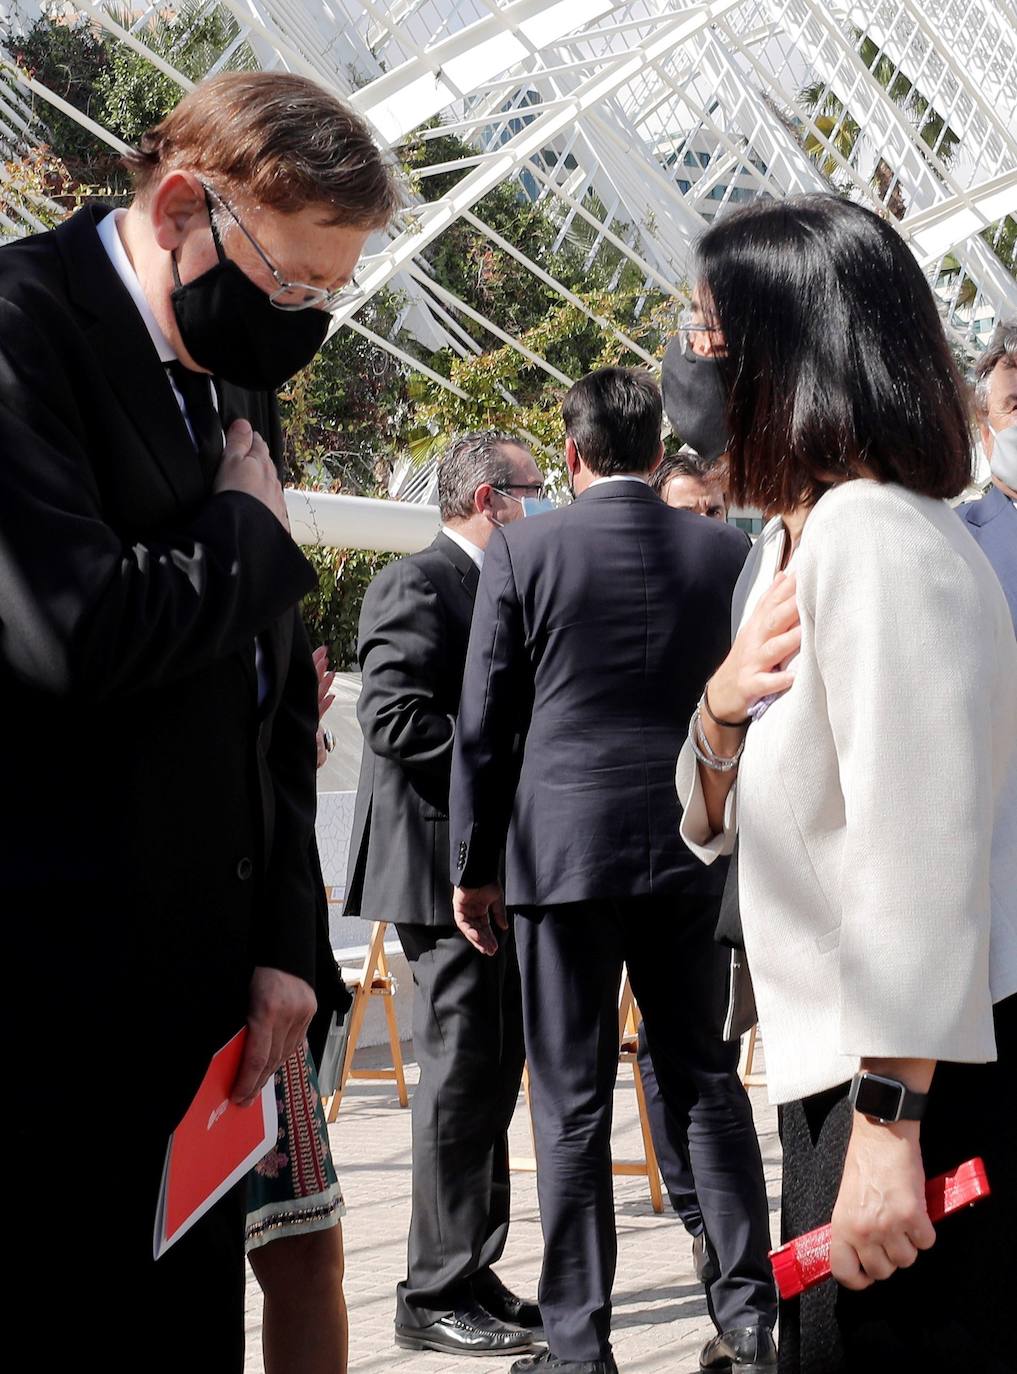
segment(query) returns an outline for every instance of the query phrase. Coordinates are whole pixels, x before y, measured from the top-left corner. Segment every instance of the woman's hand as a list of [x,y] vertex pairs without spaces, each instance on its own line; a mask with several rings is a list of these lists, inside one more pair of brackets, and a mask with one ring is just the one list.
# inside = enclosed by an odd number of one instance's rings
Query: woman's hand
[[928,1216],[925,1195],[925,1178],[919,1144],[919,1122],[900,1122],[893,1125],[878,1125],[856,1111],[840,1189],[832,1220],[831,1265],[834,1278],[848,1289],[861,1290],[914,1263],[919,1251],[931,1248],[936,1234]]
[[776,577],[736,636],[729,654],[708,685],[709,704],[714,715],[725,721],[740,722],[747,716],[749,708],[768,695],[779,695],[793,684],[793,674],[780,667],[800,648],[801,634],[796,598],[796,582],[794,573],[781,573]]
[[318,708],[319,722],[335,698],[330,690],[334,681],[335,673],[329,670],[328,659],[328,649],[326,645],[321,645],[313,651],[312,657],[318,681]]
[[321,645],[313,651],[312,657],[318,681],[318,709],[319,723],[316,735],[316,766],[319,770],[324,766],[331,748],[328,733],[322,725],[321,720],[335,699],[331,689],[336,674],[329,670],[327,646]]

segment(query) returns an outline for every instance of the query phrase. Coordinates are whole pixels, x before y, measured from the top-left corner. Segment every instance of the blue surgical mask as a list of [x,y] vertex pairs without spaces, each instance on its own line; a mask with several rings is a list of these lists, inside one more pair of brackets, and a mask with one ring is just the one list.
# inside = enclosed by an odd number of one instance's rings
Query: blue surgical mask
[[[494,488],[501,495],[520,504],[524,518],[537,515],[541,513],[555,509],[555,503],[546,497],[537,498],[527,497],[519,498],[510,491],[500,488]],[[506,523],[492,516],[492,522],[502,529]]]

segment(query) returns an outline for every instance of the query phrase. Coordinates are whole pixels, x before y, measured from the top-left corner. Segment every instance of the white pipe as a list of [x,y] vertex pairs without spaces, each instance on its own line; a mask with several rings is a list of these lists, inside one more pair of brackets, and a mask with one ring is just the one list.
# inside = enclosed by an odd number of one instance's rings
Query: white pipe
[[286,488],[285,498],[293,539],[300,544],[406,553],[416,552],[430,544],[441,525],[437,506]]

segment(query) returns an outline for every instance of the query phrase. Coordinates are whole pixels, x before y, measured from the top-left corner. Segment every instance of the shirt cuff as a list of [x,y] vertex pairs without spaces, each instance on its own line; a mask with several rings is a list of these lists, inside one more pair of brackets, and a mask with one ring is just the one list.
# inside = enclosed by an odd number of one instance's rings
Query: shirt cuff
[[683,814],[679,829],[680,835],[691,852],[704,864],[710,865],[719,857],[730,854],[733,850],[737,826],[737,781],[732,787],[725,801],[723,830],[717,835],[711,830],[699,773],[698,761],[690,743],[686,740],[678,759],[675,778],[676,789],[683,808]]

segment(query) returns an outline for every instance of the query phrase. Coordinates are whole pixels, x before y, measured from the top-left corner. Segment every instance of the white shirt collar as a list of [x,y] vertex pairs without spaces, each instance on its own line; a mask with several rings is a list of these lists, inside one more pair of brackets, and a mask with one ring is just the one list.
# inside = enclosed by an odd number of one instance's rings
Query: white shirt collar
[[176,360],[177,356],[155,318],[125,249],[117,225],[126,213],[124,209],[115,209],[101,220],[97,227],[97,233],[110,261],[135,305],[148,331],[161,362],[166,363]]
[[479,570],[482,570],[484,559],[484,551],[466,538],[459,532],[450,528],[446,525],[441,525],[441,532],[467,554]]
[[649,486],[648,480],[644,477],[630,474],[612,474],[598,477],[589,483],[586,489],[587,490],[601,483],[625,481],[637,482]]

